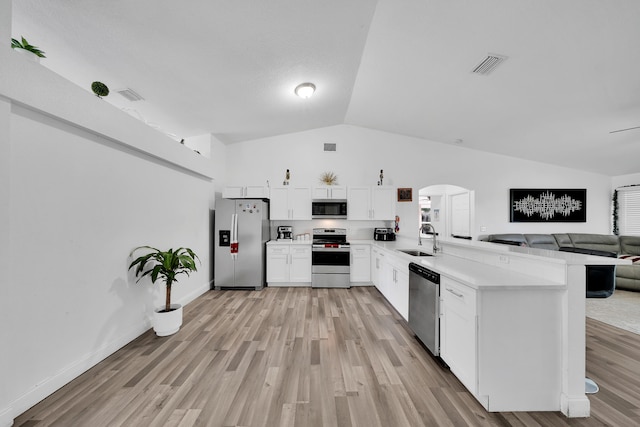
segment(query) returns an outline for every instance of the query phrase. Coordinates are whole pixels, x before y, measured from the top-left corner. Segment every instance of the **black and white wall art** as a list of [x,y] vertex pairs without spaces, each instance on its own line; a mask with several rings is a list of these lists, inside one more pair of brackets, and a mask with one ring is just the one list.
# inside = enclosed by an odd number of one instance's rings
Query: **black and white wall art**
[[586,189],[510,189],[510,222],[586,222]]

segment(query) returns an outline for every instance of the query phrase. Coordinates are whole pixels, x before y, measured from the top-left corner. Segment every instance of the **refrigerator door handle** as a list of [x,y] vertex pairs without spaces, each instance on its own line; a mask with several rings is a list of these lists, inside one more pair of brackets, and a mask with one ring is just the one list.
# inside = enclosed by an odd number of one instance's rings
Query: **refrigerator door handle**
[[236,259],[238,252],[238,218],[237,214],[232,214],[231,235],[231,239],[230,250],[232,259]]

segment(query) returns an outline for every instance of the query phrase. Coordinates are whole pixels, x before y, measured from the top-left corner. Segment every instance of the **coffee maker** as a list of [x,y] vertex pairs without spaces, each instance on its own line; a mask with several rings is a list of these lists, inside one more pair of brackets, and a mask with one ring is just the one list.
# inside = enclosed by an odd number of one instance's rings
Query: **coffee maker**
[[292,240],[292,227],[290,226],[278,226],[277,229],[277,240]]

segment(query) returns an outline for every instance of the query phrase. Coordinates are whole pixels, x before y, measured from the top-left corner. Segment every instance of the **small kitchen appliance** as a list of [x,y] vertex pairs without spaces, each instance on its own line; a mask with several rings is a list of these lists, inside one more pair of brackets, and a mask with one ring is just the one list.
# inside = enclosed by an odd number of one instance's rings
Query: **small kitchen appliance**
[[392,228],[375,228],[374,231],[374,240],[379,241],[395,241],[396,236]]
[[312,219],[347,219],[347,200],[333,199],[321,199],[316,200],[312,200]]
[[292,228],[291,226],[278,226],[277,229],[277,240],[282,241],[282,240],[286,240],[290,241],[293,239]]

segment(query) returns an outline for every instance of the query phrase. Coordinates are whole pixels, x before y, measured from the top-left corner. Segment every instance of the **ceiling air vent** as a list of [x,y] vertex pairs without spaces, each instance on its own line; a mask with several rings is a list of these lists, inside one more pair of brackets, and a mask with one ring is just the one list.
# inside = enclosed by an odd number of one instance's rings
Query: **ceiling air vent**
[[324,152],[331,151],[335,152],[336,150],[336,143],[324,143]]
[[139,101],[144,100],[144,98],[131,89],[127,88],[128,89],[118,90],[117,92],[128,100],[131,101]]
[[502,55],[492,54],[488,54],[472,71],[472,73],[483,75],[487,75],[491,73],[495,68],[507,59],[507,57]]

